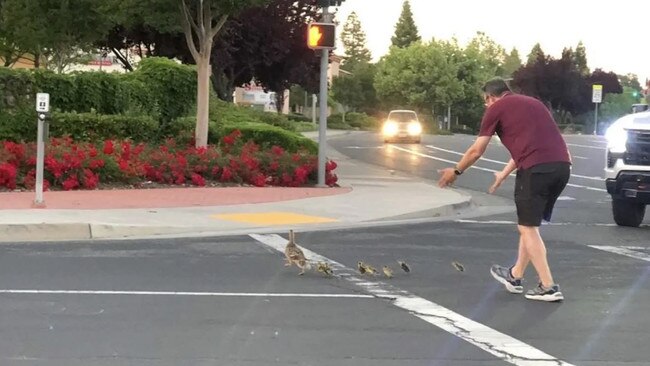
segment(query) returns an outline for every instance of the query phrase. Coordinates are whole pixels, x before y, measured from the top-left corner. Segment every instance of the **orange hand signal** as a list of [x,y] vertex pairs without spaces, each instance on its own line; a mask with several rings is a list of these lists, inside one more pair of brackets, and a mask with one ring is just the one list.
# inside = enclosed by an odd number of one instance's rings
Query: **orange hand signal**
[[323,35],[319,27],[317,26],[311,26],[309,30],[309,45],[312,46],[318,46],[321,39]]

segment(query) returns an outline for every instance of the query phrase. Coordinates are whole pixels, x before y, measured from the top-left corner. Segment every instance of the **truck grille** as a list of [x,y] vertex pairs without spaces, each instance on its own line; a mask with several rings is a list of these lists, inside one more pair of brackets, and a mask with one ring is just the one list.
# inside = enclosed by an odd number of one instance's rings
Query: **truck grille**
[[627,149],[624,160],[626,164],[633,165],[650,166],[650,131],[638,130],[628,130]]

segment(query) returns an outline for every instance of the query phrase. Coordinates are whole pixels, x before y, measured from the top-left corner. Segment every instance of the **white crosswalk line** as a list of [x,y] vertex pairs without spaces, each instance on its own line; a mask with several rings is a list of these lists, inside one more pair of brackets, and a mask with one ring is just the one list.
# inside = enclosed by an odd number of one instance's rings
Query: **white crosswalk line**
[[[358,286],[376,297],[390,301],[395,306],[409,312],[413,315],[452,334],[505,361],[518,366],[573,366],[561,360],[512,337],[465,317],[442,306],[390,285],[384,283],[362,279],[355,275],[355,271],[341,264],[302,247],[306,256],[309,260],[326,262],[330,264],[336,275]],[[264,235],[251,234],[251,238],[282,253],[288,240],[278,235]]]

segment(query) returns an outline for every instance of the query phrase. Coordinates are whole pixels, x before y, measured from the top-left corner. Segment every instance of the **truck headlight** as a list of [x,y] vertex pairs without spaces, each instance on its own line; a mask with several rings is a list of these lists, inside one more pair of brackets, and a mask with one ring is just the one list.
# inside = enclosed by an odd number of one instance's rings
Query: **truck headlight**
[[613,153],[624,153],[626,150],[626,146],[628,135],[627,130],[619,126],[614,125],[607,129],[605,136],[608,142],[607,146],[609,150]]
[[392,136],[397,134],[399,128],[397,123],[392,121],[388,121],[384,124],[383,129],[383,134],[388,136]]
[[409,135],[418,135],[422,133],[422,127],[420,123],[418,122],[410,122],[408,126],[408,131]]

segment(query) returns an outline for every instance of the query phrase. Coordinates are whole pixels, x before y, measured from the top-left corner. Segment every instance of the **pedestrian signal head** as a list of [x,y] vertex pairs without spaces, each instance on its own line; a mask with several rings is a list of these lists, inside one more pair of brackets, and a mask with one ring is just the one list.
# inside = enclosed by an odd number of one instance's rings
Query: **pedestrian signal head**
[[308,47],[312,49],[335,49],[335,24],[327,23],[310,23],[308,27],[308,32],[307,39]]

